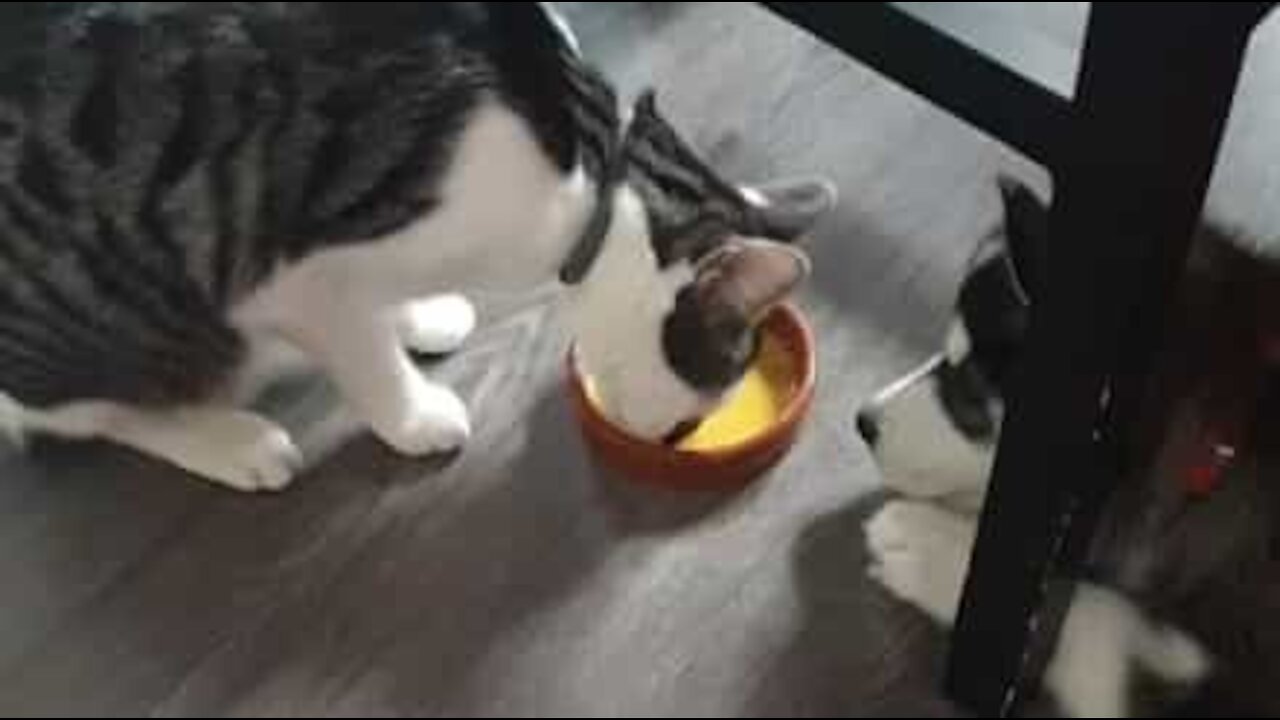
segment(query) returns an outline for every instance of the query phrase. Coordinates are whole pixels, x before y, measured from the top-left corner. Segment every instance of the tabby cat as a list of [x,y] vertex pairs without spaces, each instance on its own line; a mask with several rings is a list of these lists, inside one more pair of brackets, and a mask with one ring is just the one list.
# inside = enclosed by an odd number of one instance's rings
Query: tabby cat
[[611,86],[581,59],[568,28],[542,3],[67,3],[5,3],[0,10],[0,417],[9,430],[112,441],[238,490],[281,490],[297,472],[301,458],[285,429],[243,406],[243,377],[264,348],[286,342],[325,373],[374,434],[398,451],[415,456],[455,450],[471,433],[467,409],[455,393],[419,374],[410,353],[455,351],[475,324],[473,308],[459,292],[530,288],[558,277],[572,292],[578,347],[611,417],[635,434],[657,439],[706,412],[740,379],[755,344],[754,322],[804,278],[808,260],[788,244],[835,202],[830,185],[815,181],[744,190],[717,177],[660,116],[650,93],[624,113]]

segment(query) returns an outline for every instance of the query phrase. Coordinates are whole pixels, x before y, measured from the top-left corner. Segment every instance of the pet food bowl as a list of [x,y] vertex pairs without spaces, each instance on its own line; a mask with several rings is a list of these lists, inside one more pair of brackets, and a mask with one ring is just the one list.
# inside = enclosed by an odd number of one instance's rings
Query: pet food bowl
[[[728,490],[744,486],[776,464],[791,447],[812,405],[816,380],[815,343],[809,326],[795,306],[784,303],[773,310],[761,325],[762,343],[748,378],[738,392],[681,443],[670,445],[636,438],[611,423],[600,410],[578,366],[575,353],[571,350],[566,363],[570,398],[590,449],[605,466],[636,482],[670,488],[694,490]],[[769,412],[762,412],[751,402],[761,400],[768,392]]]

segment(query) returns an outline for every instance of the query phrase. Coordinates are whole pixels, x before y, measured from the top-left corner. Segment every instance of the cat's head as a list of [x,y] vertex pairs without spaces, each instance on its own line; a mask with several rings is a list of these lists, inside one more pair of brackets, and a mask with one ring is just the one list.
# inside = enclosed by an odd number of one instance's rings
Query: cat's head
[[981,496],[993,464],[1013,367],[1024,350],[1034,298],[1042,291],[1047,263],[1047,206],[1029,187],[1005,177],[1000,184],[1004,208],[1004,229],[980,245],[971,260],[958,295],[949,332],[939,354],[920,369],[889,385],[858,412],[857,429],[871,449],[888,486],[915,497],[961,496],[967,500]]
[[637,100],[623,141],[608,233],[578,291],[576,337],[580,363],[592,377],[606,415],[634,435],[651,439],[667,438],[704,417],[737,385],[752,361],[758,341],[758,324],[775,305],[785,299],[809,274],[809,259],[794,245],[837,201],[832,184],[822,181],[776,183],[747,189],[727,183],[708,167],[660,114],[651,92]]

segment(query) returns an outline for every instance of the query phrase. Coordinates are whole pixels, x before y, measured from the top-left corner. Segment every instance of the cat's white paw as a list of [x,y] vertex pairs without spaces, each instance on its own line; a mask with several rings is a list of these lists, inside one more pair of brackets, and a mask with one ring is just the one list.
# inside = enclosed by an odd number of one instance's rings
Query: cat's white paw
[[249,492],[279,492],[291,483],[303,466],[303,457],[286,430],[264,422],[259,428],[246,425],[237,428],[227,427],[228,434],[222,438],[215,449],[220,451],[217,457],[211,456],[195,459],[199,466],[191,468],[198,473],[203,466],[207,476],[237,490]]
[[454,294],[436,296],[407,303],[399,311],[397,330],[406,348],[415,353],[437,355],[451,353],[459,349],[476,327],[477,315],[473,305],[463,296]]
[[864,527],[866,542],[873,558],[868,574],[895,596],[915,606],[940,623],[950,625],[954,620],[965,578],[974,532],[971,521],[930,504],[908,501],[892,501],[885,505]]
[[463,401],[449,388],[431,382],[413,383],[413,395],[407,404],[407,413],[391,428],[375,429],[385,442],[402,454],[415,457],[451,452],[460,448],[470,439],[471,429],[468,409]]
[[160,415],[129,412],[118,427],[104,430],[103,435],[143,452],[166,460],[196,475],[233,489],[245,492],[275,492],[286,488],[303,466],[303,457],[287,432],[272,422],[252,413],[226,409],[197,409]]

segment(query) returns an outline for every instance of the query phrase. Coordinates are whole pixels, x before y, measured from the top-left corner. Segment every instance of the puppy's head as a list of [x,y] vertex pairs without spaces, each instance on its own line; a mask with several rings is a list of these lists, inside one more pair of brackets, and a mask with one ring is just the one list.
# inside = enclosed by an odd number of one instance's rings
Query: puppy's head
[[857,417],[857,428],[873,453],[889,486],[916,497],[944,497],[962,494],[981,496],[992,464],[1004,410],[1004,399],[1012,368],[1020,354],[1028,330],[1032,303],[1044,280],[1046,257],[1047,207],[1028,187],[1004,178],[999,182],[1005,211],[1004,229],[979,247],[971,261],[958,296],[954,316],[941,352],[923,367],[888,386],[862,408]]

